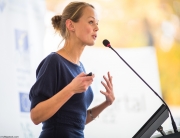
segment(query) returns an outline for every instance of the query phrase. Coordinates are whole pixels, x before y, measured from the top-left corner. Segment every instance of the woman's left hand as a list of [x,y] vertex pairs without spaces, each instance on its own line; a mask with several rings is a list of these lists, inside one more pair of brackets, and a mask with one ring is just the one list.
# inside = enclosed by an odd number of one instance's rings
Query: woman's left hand
[[101,90],[100,91],[104,96],[105,94],[106,99],[106,103],[107,102],[111,105],[115,99],[113,90],[112,77],[112,75],[111,77],[109,71],[108,74],[108,78],[105,76],[103,76],[103,77],[106,82],[105,84],[102,80],[101,82],[104,87],[105,87],[106,91],[107,92],[105,92]]

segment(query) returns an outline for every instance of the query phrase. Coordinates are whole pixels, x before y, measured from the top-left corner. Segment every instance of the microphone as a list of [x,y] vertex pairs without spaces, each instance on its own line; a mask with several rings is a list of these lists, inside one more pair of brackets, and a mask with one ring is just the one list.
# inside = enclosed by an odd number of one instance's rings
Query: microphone
[[155,92],[155,90],[141,77],[128,63],[118,54],[119,53],[115,51],[111,46],[110,42],[106,39],[104,40],[103,41],[103,45],[106,47],[108,47],[112,49],[121,59],[121,61],[122,59],[124,63],[138,76],[150,89],[154,92],[156,96],[158,96],[167,108],[170,114],[170,116],[174,132],[177,133],[178,133],[177,127],[171,112],[168,106],[164,100],[156,93],[158,92]]

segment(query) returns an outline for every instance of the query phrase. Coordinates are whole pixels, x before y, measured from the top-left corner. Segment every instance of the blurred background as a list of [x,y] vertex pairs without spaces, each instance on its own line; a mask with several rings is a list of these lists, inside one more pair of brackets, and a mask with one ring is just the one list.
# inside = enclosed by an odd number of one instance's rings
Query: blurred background
[[[115,88],[118,92],[116,102],[113,106],[101,115],[99,119],[89,125],[85,130],[85,137],[101,138],[109,135],[113,138],[117,138],[122,137],[127,138],[132,137],[145,122],[156,110],[161,105],[161,101],[144,87],[142,82],[136,80],[137,77],[130,73],[129,69],[122,66],[126,66],[118,63],[120,59],[113,53],[104,48],[101,42],[105,39],[110,40],[112,46],[127,59],[127,60],[138,72],[163,98],[170,108],[175,118],[176,124],[180,127],[180,0],[85,0],[95,6],[99,20],[99,31],[95,46],[87,49],[82,57],[82,61],[86,66],[87,71],[93,71],[97,76],[97,83],[102,77],[101,73],[105,74],[108,68],[114,75]],[[28,92],[35,80],[35,71],[40,61],[52,51],[56,51],[64,45],[60,43],[62,39],[54,30],[51,23],[51,18],[57,14],[61,14],[64,7],[72,0],[41,0],[37,1],[33,0],[0,0],[0,50],[1,56],[0,61],[1,65],[0,74],[0,100],[1,104],[0,123],[3,128],[0,131],[0,136],[7,136],[11,135],[26,138],[31,138],[38,137],[41,130],[41,125],[35,126],[31,121],[29,115],[29,101]],[[103,100],[98,93],[92,106]],[[165,124],[165,129],[171,129],[170,121]],[[99,87],[95,83],[92,87],[99,90]],[[128,127],[132,127],[131,131],[127,134]],[[137,102],[127,102],[136,98]],[[131,120],[127,127],[127,121],[123,122],[123,120]],[[93,61],[98,62],[99,66],[94,64]],[[108,133],[109,128],[114,135]],[[128,109],[126,103],[130,104]],[[104,129],[98,131],[102,126]],[[99,134],[103,132],[106,135]],[[112,116],[115,120],[110,119]],[[111,63],[107,63],[108,59]],[[103,57],[107,55],[110,57]],[[91,62],[89,59],[91,56]],[[151,93],[151,95],[146,94]]]

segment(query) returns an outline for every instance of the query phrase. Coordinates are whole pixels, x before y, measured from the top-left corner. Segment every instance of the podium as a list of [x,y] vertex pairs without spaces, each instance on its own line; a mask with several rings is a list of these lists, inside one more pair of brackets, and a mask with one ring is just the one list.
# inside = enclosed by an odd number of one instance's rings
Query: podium
[[177,133],[176,133],[164,136],[160,137],[157,138],[180,138],[180,132],[179,132]]
[[152,138],[180,138],[180,132],[176,133],[175,133],[164,136],[159,136],[159,135],[151,137]]
[[[132,138],[151,138],[149,137],[154,138],[180,138],[180,132],[175,133],[171,132],[174,134],[169,134],[169,135],[164,132],[162,126],[161,126],[164,122],[169,116],[169,113],[167,108],[163,103],[160,107],[150,118],[139,130]],[[156,130],[160,132],[162,135],[155,137],[157,136],[152,136]]]
[[150,138],[180,138],[180,134],[179,130],[180,132],[180,127],[178,130],[178,133],[174,133],[174,132],[175,131],[171,130],[166,131],[167,136],[166,134],[166,136],[162,136],[161,134],[155,134]]

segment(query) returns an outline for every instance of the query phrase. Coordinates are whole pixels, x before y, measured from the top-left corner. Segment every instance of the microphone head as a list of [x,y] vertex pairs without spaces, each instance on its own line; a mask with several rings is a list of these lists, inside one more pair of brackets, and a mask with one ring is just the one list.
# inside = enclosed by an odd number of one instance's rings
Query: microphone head
[[107,47],[111,47],[110,42],[106,39],[104,40],[103,41],[103,45]]

